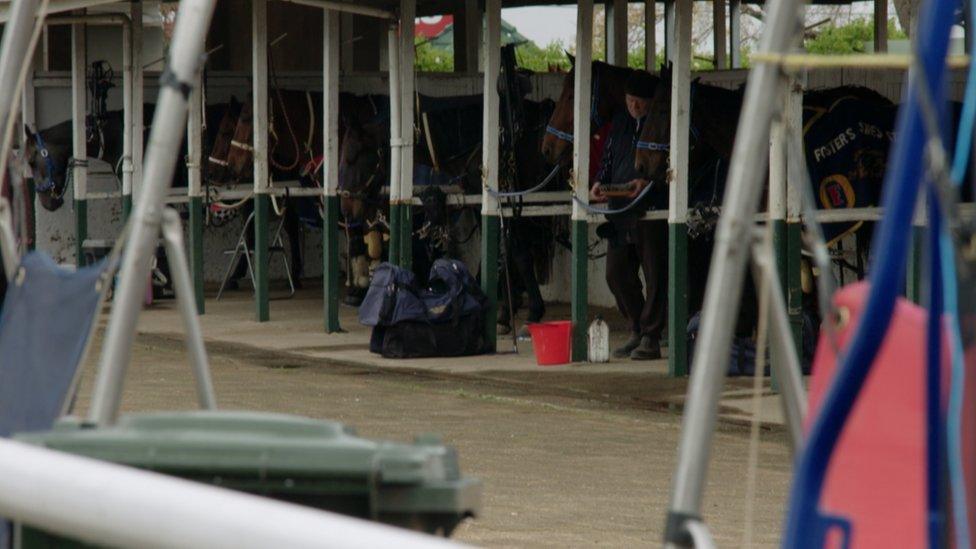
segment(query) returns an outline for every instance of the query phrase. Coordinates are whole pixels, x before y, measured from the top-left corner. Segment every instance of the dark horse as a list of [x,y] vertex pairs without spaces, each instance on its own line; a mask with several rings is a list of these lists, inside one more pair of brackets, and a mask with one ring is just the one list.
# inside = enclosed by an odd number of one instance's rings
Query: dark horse
[[[55,211],[61,207],[70,175],[69,171],[73,150],[73,121],[67,120],[35,133],[25,126],[26,146],[24,158],[32,170],[35,188],[40,203],[46,210]],[[86,117],[87,158],[103,160],[113,167],[116,174],[120,176],[123,151],[123,111],[109,111],[97,120],[90,116]],[[146,143],[154,111],[154,104],[144,104],[144,130],[142,138]],[[214,128],[223,116],[223,108],[207,108],[207,125]],[[185,186],[187,174],[185,169],[176,169],[172,186]],[[184,158],[186,145],[184,138],[183,153],[179,158]],[[204,151],[209,150],[209,143],[204,141]]]
[[[318,92],[272,88],[269,103],[269,122],[268,159],[271,180],[300,180],[322,149],[323,139],[319,121],[322,117],[322,95]],[[209,182],[216,184],[237,182],[253,178],[253,102],[249,101],[240,106],[233,98],[218,126],[212,150],[208,158]],[[315,199],[286,197],[283,201],[284,228],[288,236],[290,252],[291,269],[296,285],[300,287],[303,270],[303,226],[298,212],[299,202],[310,202]],[[246,274],[246,264],[241,260],[232,278],[236,280]],[[244,218],[249,214],[253,205],[248,201],[243,205]],[[253,232],[247,236],[249,242],[253,241]]]

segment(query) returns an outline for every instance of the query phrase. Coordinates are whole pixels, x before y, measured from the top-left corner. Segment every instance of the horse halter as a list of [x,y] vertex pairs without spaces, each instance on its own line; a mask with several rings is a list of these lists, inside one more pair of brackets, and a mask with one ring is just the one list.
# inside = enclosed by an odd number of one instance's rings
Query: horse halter
[[[639,150],[645,150],[655,152],[670,152],[670,144],[650,141],[644,141],[638,140],[635,145],[635,148]],[[690,147],[694,149],[694,143],[698,141],[699,137],[699,133],[695,126],[689,121],[689,128],[692,140]],[[689,105],[693,105],[696,86],[692,82],[690,93]]]
[[[594,72],[591,89],[591,107],[590,118],[593,123],[591,130],[597,129],[603,126],[602,119],[599,114],[598,103],[600,88],[600,84],[599,71]],[[570,143],[574,143],[574,134],[560,130],[550,125],[546,125],[545,131],[549,134],[553,135],[559,139]]]
[[[46,177],[41,183],[35,186],[35,191],[43,193],[48,192],[53,192],[56,187],[54,176],[56,169],[55,164],[41,136],[40,132],[34,134],[35,142],[38,151],[45,163],[46,171]],[[60,196],[54,198],[61,198],[67,186],[66,184]]]

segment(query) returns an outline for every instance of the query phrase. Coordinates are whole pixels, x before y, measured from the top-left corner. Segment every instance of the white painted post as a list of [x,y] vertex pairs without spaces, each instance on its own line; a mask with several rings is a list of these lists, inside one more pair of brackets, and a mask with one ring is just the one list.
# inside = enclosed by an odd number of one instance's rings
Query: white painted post
[[204,200],[201,163],[202,153],[202,127],[205,121],[203,117],[203,81],[201,68],[194,76],[194,83],[188,103],[187,144],[188,196],[189,222],[188,228],[190,253],[189,258],[193,296],[197,314],[205,313],[203,260]]
[[400,81],[401,75],[400,67],[401,63],[399,32],[399,22],[391,22],[388,35],[390,122],[390,147],[391,151],[390,160],[390,218],[391,233],[389,253],[389,261],[394,264],[399,264],[400,250],[399,225],[400,175],[401,154],[402,150],[400,146],[401,136],[401,115],[400,111],[401,103],[400,99],[401,87]]
[[399,48],[400,60],[400,141],[398,145],[401,149],[400,160],[399,197],[400,205],[400,265],[406,268],[412,267],[412,217],[414,136],[415,74],[414,62],[415,58],[414,39],[416,0],[400,0],[400,44]]
[[714,70],[723,70],[726,66],[726,28],[725,5],[725,0],[713,0],[713,28]]
[[339,161],[339,139],[338,130],[339,98],[340,32],[339,25],[340,13],[332,10],[323,10],[323,134],[324,217],[323,221],[324,289],[324,320],[326,332],[332,333],[340,331],[339,318],[339,235],[338,231],[339,221],[338,173]]
[[132,24],[131,19],[128,24],[122,24],[123,35],[123,151],[121,169],[123,220],[127,219],[131,211],[132,201],[132,153],[134,136],[133,111],[133,92],[132,88],[133,78],[132,41]]
[[467,72],[478,72],[479,58],[483,18],[481,10],[478,0],[464,0],[465,5],[464,9],[464,13],[466,32],[465,55],[467,60]]
[[131,174],[133,200],[137,200],[143,181],[144,153],[145,149],[144,98],[143,13],[143,2],[133,2],[130,4],[132,25],[131,36],[131,53],[133,69],[131,86],[132,90],[131,98],[132,108],[131,116],[132,128]]
[[81,23],[72,24],[72,57],[71,72],[72,76],[73,156],[76,163],[71,172],[75,204],[76,226],[76,266],[84,266],[84,242],[87,237],[87,165],[86,116],[86,25]]
[[255,300],[257,321],[261,322],[269,320],[269,295],[268,291],[269,273],[269,245],[268,238],[270,195],[268,153],[269,120],[268,115],[268,0],[252,0],[252,66],[253,130],[252,134],[253,148],[253,167],[255,211],[253,228],[255,232],[254,271],[256,283]]
[[729,0],[729,55],[730,65],[732,69],[741,68],[741,0]]
[[499,98],[496,85],[500,73],[501,15],[501,0],[486,0],[485,9],[486,27],[482,51],[484,55],[483,65],[485,69],[483,83],[483,133],[482,166],[483,189],[482,196],[482,253],[480,270],[482,287],[489,300],[485,322],[485,332],[488,347],[493,350],[497,348],[497,329],[499,278],[498,263],[501,233],[501,214],[497,198],[490,193],[499,189]]
[[[24,125],[36,130],[36,112],[34,74],[37,64],[36,54],[26,76],[22,99],[22,108],[21,119]],[[37,226],[36,203],[36,198],[33,191],[34,185],[29,186],[31,197],[30,203],[31,213],[31,219],[28,242],[29,249],[33,249],[37,246],[36,231]],[[26,134],[22,128],[15,128],[20,137],[20,145],[21,151],[25,151],[26,141]],[[33,171],[24,161],[25,179],[33,177]]]
[[589,165],[591,124],[590,115],[591,97],[593,14],[593,0],[580,0],[577,5],[577,54],[574,79],[574,139],[572,184],[576,198],[573,203],[572,220],[572,292],[571,315],[573,324],[572,357],[574,361],[586,361],[587,353],[588,303],[588,243],[589,237],[588,216],[584,205],[588,204],[589,192]]
[[677,328],[669,331],[668,359],[669,375],[679,377],[687,375],[687,342],[684,331],[679,328],[687,325],[688,310],[687,257],[688,241],[687,228],[689,152],[689,139],[691,114],[690,93],[692,43],[692,22],[693,0],[675,0],[674,48],[672,78],[672,87],[669,185],[668,243],[669,272],[668,281],[668,324]]
[[605,33],[607,62],[612,65],[626,67],[628,63],[628,0],[608,0],[606,4]]
[[644,16],[645,42],[645,70],[652,73],[658,70],[656,58],[657,58],[656,21],[656,0],[644,0],[645,11]]

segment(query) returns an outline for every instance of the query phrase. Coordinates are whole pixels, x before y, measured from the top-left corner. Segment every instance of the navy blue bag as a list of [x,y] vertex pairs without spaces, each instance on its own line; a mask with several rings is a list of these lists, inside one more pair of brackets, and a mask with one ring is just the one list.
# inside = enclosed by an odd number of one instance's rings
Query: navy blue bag
[[426,288],[420,286],[412,272],[388,263],[381,264],[376,270],[359,312],[359,319],[362,324],[373,327],[369,350],[389,358],[403,358],[471,355],[488,352],[485,342],[483,322],[487,299],[474,278],[462,262],[450,259],[438,259],[433,263]]

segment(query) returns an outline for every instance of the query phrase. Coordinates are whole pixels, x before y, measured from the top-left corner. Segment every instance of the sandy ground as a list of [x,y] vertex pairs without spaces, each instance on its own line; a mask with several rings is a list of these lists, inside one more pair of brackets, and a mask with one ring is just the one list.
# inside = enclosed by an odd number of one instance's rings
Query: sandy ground
[[[256,409],[340,420],[356,427],[361,435],[409,442],[415,434],[434,432],[459,450],[463,473],[484,481],[483,515],[460,526],[455,535],[458,540],[493,547],[659,546],[661,540],[680,431],[680,415],[654,405],[647,392],[681,393],[683,385],[642,371],[610,370],[597,376],[578,370],[547,371],[516,369],[477,376],[412,369],[380,368],[261,347],[210,341],[208,346],[219,405],[229,409]],[[704,515],[720,546],[774,546],[778,538],[790,475],[790,454],[782,430],[762,431],[756,480],[758,498],[747,500],[749,430],[723,421],[714,439]],[[195,406],[195,394],[179,336],[142,332],[135,346],[123,397],[125,410],[185,409]],[[86,366],[77,412],[86,410],[96,352]],[[143,323],[164,325],[158,311],[143,316]],[[752,527],[747,527],[750,508],[753,516]]]

